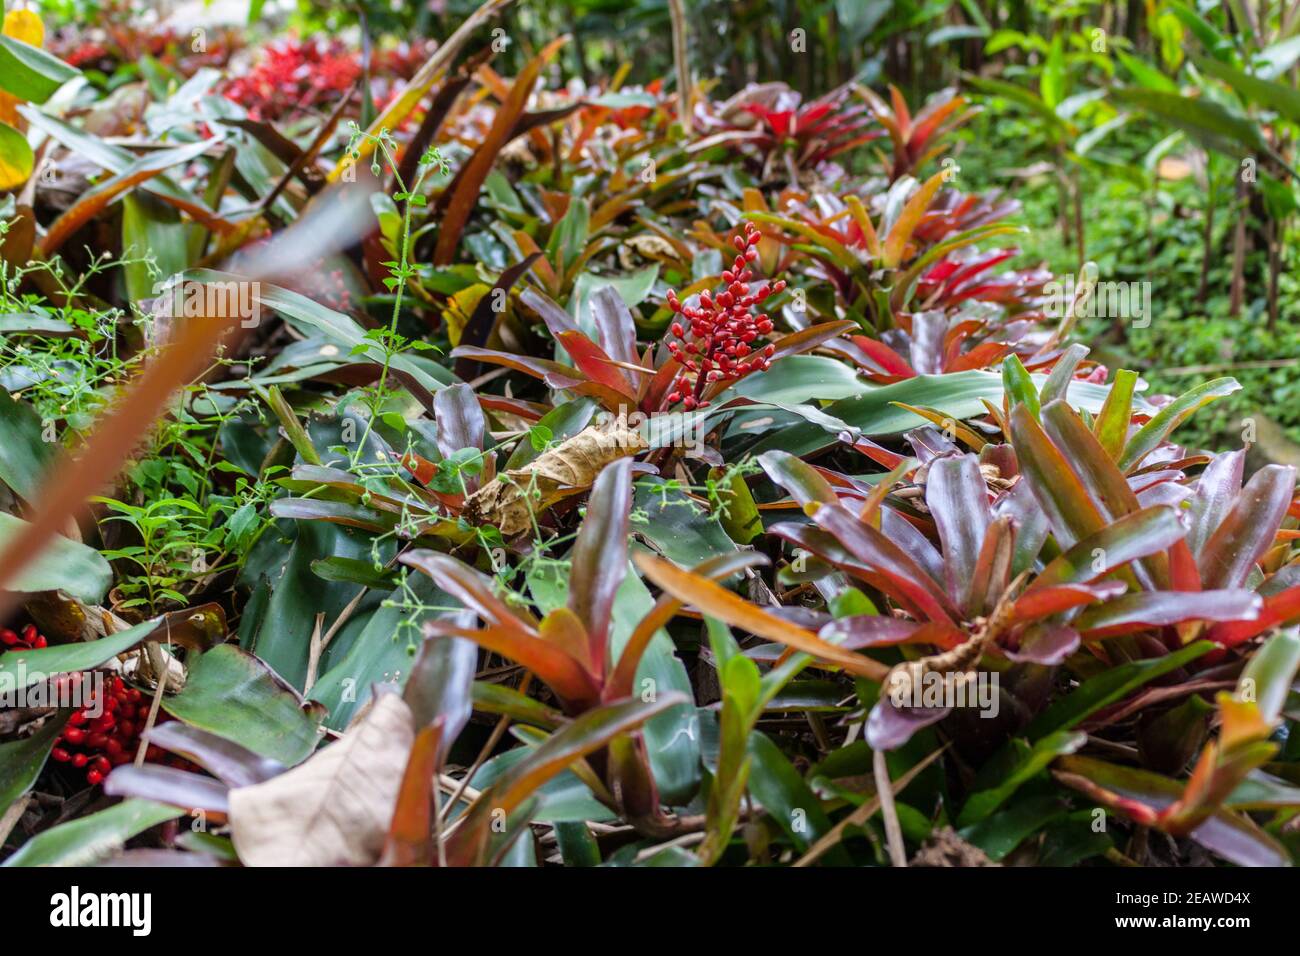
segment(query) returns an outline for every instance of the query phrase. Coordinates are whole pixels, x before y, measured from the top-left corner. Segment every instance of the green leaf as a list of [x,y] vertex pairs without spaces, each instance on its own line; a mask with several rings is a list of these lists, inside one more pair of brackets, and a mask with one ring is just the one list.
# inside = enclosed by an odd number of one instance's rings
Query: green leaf
[[[1300,631],[1293,628],[1274,634],[1252,657],[1238,680],[1238,696],[1255,701],[1264,720],[1271,725],[1277,721],[1288,696],[1296,671],[1300,666]],[[1249,690],[1250,697],[1243,696]]]
[[[971,370],[941,375],[921,375],[885,386],[866,386],[860,395],[833,402],[825,407],[824,414],[847,424],[868,436],[884,436],[898,434],[925,424],[927,420],[892,403],[897,403],[933,409],[957,421],[986,414],[984,399],[1000,406],[1005,393],[1001,373],[991,371]],[[836,442],[836,433],[807,421],[763,437],[749,452],[756,455],[773,447],[802,457]],[[1070,405],[1095,413],[1099,412],[1109,389],[1105,386],[1076,381],[1070,387]],[[1046,377],[1035,375],[1036,388]],[[1150,406],[1143,400],[1138,406],[1146,411]]]
[[1260,78],[1218,61],[1194,55],[1193,59],[1201,70],[1229,85],[1248,104],[1258,104],[1276,112],[1293,122],[1300,122],[1300,92],[1291,86]]
[[[998,767],[1000,779],[995,786],[975,791],[964,804],[958,819],[958,825],[962,827],[970,826],[982,821],[995,811],[1023,784],[1046,769],[1057,756],[1076,752],[1086,741],[1086,735],[1062,730],[1041,738],[1010,768]],[[983,775],[976,782],[976,786],[980,785]]]
[[39,730],[24,738],[0,745],[0,817],[3,817],[8,808],[34,784],[46,762],[50,753],[72,710],[64,710],[59,714],[49,718]]
[[1064,54],[1064,37],[1062,33],[1057,32],[1052,37],[1048,55],[1044,61],[1040,75],[1040,95],[1046,106],[1055,111],[1065,98],[1066,84],[1068,80]]
[[25,136],[18,130],[6,123],[0,121],[0,191],[13,190],[24,184],[30,178],[34,165],[34,154]]
[[1140,85],[1148,89],[1169,93],[1177,94],[1179,89],[1176,83],[1156,68],[1139,59],[1120,50],[1116,50],[1116,55],[1127,70]]
[[1208,641],[1199,641],[1162,657],[1124,663],[1083,682],[1076,690],[1053,703],[1034,720],[1025,731],[1030,740],[1037,740],[1055,732],[1070,729],[1093,713],[1125,697],[1136,689],[1165,674],[1177,669],[1209,652],[1216,645]]
[[32,838],[3,863],[5,867],[60,866],[90,866],[111,858],[124,848],[126,841],[154,826],[180,816],[181,810],[146,800],[129,799],[105,810],[58,825]]
[[[662,798],[670,804],[688,799],[698,786],[700,774],[697,717],[693,706],[686,704],[665,711],[650,719],[644,730],[652,770]],[[692,685],[685,667],[677,655],[675,645],[666,631],[660,630],[650,641],[638,664],[633,688],[638,693],[651,689],[656,695],[671,691],[691,696]],[[623,579],[615,596],[610,632],[609,661],[618,661],[632,633],[654,606],[654,599],[639,576],[629,571]],[[567,603],[568,579],[562,564],[539,562],[528,574],[529,589],[543,614]]]
[[1120,469],[1126,473],[1132,470],[1183,422],[1201,407],[1216,399],[1240,390],[1240,385],[1234,378],[1224,377],[1205,382],[1190,389],[1161,409],[1128,440],[1119,462]]
[[1036,419],[1040,417],[1041,407],[1039,391],[1018,356],[1011,354],[1004,359],[1002,367],[1003,384],[1008,403],[1012,407],[1022,403]]
[[1066,815],[1066,808],[1057,797],[1040,796],[1022,800],[1006,810],[987,817],[960,834],[968,841],[983,850],[990,859],[996,862],[1001,861],[1026,839],[1039,832],[1049,823]]
[[[100,604],[112,583],[112,571],[107,561],[94,549],[56,534],[39,556],[25,567],[14,580],[5,585],[9,590],[26,593],[61,590],[87,604]],[[0,548],[19,534],[26,522],[0,511]]]
[[[1247,816],[1220,810],[1199,825],[1190,835],[1199,843],[1228,860],[1243,866],[1290,866],[1290,858],[1285,849],[1271,836],[1259,828]],[[1140,802],[1157,809],[1165,808],[1183,795],[1184,787],[1180,782],[1156,773],[1079,756],[1066,756],[1058,763],[1057,769],[1083,778],[1095,785],[1129,800]]]
[[590,829],[585,822],[556,822],[554,826],[558,847],[566,867],[590,867],[599,866],[602,862],[599,847]]
[[[750,761],[749,790],[768,815],[800,850],[805,850],[833,828],[819,800],[782,751],[771,739],[761,732],[754,731],[749,734],[748,751]],[[842,845],[836,845],[823,856],[823,863],[830,866],[849,866],[852,862]]]
[[122,264],[128,296],[135,301],[153,297],[155,280],[147,263],[134,258],[151,254],[163,279],[183,273],[189,265],[187,242],[189,230],[176,210],[147,193],[137,191],[123,197],[122,216],[122,246],[134,257]]
[[[30,501],[35,498],[45,479],[45,469],[53,458],[52,452],[56,445],[44,441],[42,422],[37,412],[30,404],[14,399],[6,388],[0,387],[0,479],[21,498]],[[0,525],[0,540],[4,540],[4,528]],[[0,333],[5,330],[0,324]]]
[[579,759],[605,746],[614,738],[635,729],[665,710],[689,704],[689,699],[681,694],[660,692],[652,703],[631,699],[589,710],[527,752],[524,757],[512,765],[488,787],[450,839],[447,848],[447,859],[451,865],[467,865],[479,858],[484,849],[493,818],[502,810],[507,816],[524,804],[537,789]]
[[987,95],[1001,97],[1021,106],[1046,121],[1053,135],[1073,134],[1074,128],[1062,119],[1055,110],[1042,99],[1031,92],[1010,82],[988,78],[971,76],[966,78],[966,82],[972,87]]
[[1143,111],[1185,132],[1210,148],[1234,157],[1262,153],[1274,155],[1263,138],[1258,124],[1246,117],[1232,113],[1223,106],[1204,97],[1190,98],[1175,92],[1166,92],[1138,87],[1127,87],[1113,91],[1112,96],[1120,103]]
[[322,733],[323,707],[305,701],[261,660],[232,644],[221,644],[202,654],[190,664],[185,687],[180,693],[164,699],[163,706],[171,715],[191,725],[229,739],[262,756],[273,758],[288,766],[298,764],[314,751]]
[[547,246],[548,258],[553,262],[558,260],[563,272],[567,273],[569,269],[581,256],[587,244],[589,233],[590,207],[588,200],[575,196],[571,198],[567,211],[553,231]]
[[1132,401],[1138,374],[1134,371],[1121,369],[1116,372],[1110,391],[1095,424],[1094,432],[1098,440],[1113,461],[1117,459],[1123,450],[1131,420]]
[[43,103],[66,82],[82,74],[79,70],[67,64],[43,50],[8,36],[0,36],[0,87],[20,100],[35,103]]
[[804,355],[792,355],[777,361],[767,370],[746,377],[718,397],[715,404],[723,404],[734,396],[742,396],[757,402],[796,404],[817,400],[836,400],[857,396],[871,387],[846,363],[828,357]]

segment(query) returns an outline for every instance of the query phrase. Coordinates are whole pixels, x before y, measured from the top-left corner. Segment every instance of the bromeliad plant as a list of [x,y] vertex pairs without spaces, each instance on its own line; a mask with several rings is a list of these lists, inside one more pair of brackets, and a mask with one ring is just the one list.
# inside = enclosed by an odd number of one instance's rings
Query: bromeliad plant
[[[410,76],[403,90],[366,90],[364,57],[328,45],[300,58],[264,55],[244,78],[153,70],[110,97],[57,91],[75,73],[30,47],[0,73],[6,127],[32,136],[0,139],[12,197],[0,197],[0,612],[0,679],[39,669],[62,683],[103,680],[114,714],[33,706],[0,709],[0,822],[8,864],[123,862],[271,865],[874,865],[932,856],[938,842],[971,858],[1049,865],[1193,860],[1193,842],[1229,864],[1294,862],[1300,774],[1291,692],[1300,663],[1296,475],[1250,451],[1200,452],[1175,428],[1237,384],[1217,379],[1177,397],[1146,396],[1135,372],[1110,372],[1074,342],[1076,303],[1049,317],[1044,268],[1009,267],[1016,199],[955,189],[944,152],[971,111],[950,91],[913,113],[900,96],[843,87],[813,102],[779,83],[676,117],[691,91],[584,78],[556,88],[563,38],[502,50],[474,44],[509,0],[489,0],[417,65],[370,60],[371,73]],[[1053,115],[1090,118],[1084,102],[1067,107],[1061,71],[1092,62],[1045,43],[1042,75]],[[152,286],[173,273],[204,291],[202,315],[168,315]],[[205,295],[252,283],[258,313],[243,327]],[[633,413],[688,423],[665,447],[651,448]],[[15,16],[2,49],[35,35]],[[173,823],[202,810],[206,832]]]
[[849,329],[848,322],[826,322],[800,330],[763,345],[759,338],[773,336],[773,320],[752,314],[755,307],[787,288],[781,278],[752,288],[754,262],[762,234],[749,222],[731,240],[736,255],[731,268],[718,276],[720,290],[701,292],[698,305],[682,302],[672,289],[665,298],[671,311],[686,320],[672,322],[664,348],[647,347],[638,360],[636,321],[614,287],[604,286],[592,295],[591,310],[598,340],[591,339],[556,302],[530,289],[521,294],[520,301],[540,316],[556,342],[574,363],[571,367],[554,360],[528,357],[472,346],[460,346],[452,352],[452,357],[508,367],[545,381],[553,390],[592,397],[610,412],[633,410],[647,415],[680,404],[689,411],[705,407],[728,386],[753,373],[767,369],[783,357],[809,352]]
[[840,87],[806,104],[801,94],[781,83],[751,85],[724,102],[712,105],[700,115],[705,136],[691,145],[692,151],[699,151],[725,144],[753,157],[764,181],[774,178],[779,169],[791,185],[797,185],[835,158],[879,137],[882,131],[871,128],[871,117],[866,107],[850,103],[851,87]]
[[[450,622],[430,622],[425,626],[428,634],[465,638],[527,668],[549,688],[568,718],[589,720],[603,708],[617,707],[632,700],[643,655],[662,627],[681,609],[681,603],[665,596],[633,629],[616,658],[611,639],[615,601],[628,570],[629,517],[632,503],[631,462],[625,458],[604,468],[592,489],[585,518],[571,553],[567,604],[552,609],[539,620],[526,609],[501,598],[492,579],[449,556],[426,551],[410,551],[400,560],[424,573],[477,614],[483,626],[477,630]],[[647,835],[664,836],[681,830],[683,822],[663,812],[644,741],[634,734],[612,739],[607,753],[599,754],[592,771],[596,795]],[[723,578],[753,563],[753,557],[739,554],[701,566],[697,571],[711,578]],[[649,679],[651,701],[659,698],[654,679]],[[685,703],[685,698],[672,697],[664,707]]]
[[1015,203],[999,202],[996,196],[970,197],[942,187],[949,175],[943,170],[919,184],[909,176],[900,177],[879,200],[880,210],[874,222],[864,197],[850,193],[842,198],[816,195],[816,210],[797,202],[788,210],[794,215],[754,214],[754,218],[777,229],[780,240],[807,252],[813,259],[811,274],[829,282],[836,292],[836,311],[857,321],[864,329],[878,333],[900,326],[900,314],[931,310],[955,310],[966,302],[986,302],[999,307],[998,316],[1035,315],[1042,286],[1051,276],[1042,269],[991,277],[984,273],[1018,253],[1014,248],[980,253],[974,244],[1019,230],[999,221],[1018,211]]

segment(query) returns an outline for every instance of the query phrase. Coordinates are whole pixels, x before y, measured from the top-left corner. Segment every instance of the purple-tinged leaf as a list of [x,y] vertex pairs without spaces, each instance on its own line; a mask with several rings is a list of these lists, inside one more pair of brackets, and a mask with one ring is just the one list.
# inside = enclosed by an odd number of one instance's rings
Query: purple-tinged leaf
[[915,733],[941,720],[951,712],[951,708],[897,707],[885,693],[879,699],[869,713],[865,734],[867,742],[873,750],[894,750],[906,744]]
[[1127,587],[1122,581],[1108,581],[1095,584],[1081,584],[1077,583],[1056,585],[1028,590],[1014,602],[1014,619],[1018,622],[1029,622],[1052,616],[1082,605],[1115,598],[1124,593]]
[[1300,618],[1300,583],[1264,598],[1263,605],[1257,618],[1253,620],[1233,621],[1216,625],[1206,634],[1207,638],[1227,647],[1232,647],[1263,633],[1280,624],[1292,622]]
[[446,852],[448,864],[454,866],[470,865],[480,860],[493,820],[499,818],[498,809],[508,817],[544,783],[580,759],[605,746],[617,736],[630,732],[658,714],[690,702],[684,695],[674,692],[662,692],[651,702],[629,699],[587,711],[550,736],[522,759],[511,765],[478,798],[454,833],[448,838]]
[[1050,526],[1047,516],[1027,481],[1020,480],[994,502],[993,512],[996,518],[1009,518],[1015,525],[1015,540],[1011,572],[1015,576],[1032,567],[1050,532]]
[[883,506],[878,511],[880,521],[879,526],[882,534],[897,545],[912,558],[938,583],[944,580],[944,558],[927,537],[900,513],[891,507]]
[[1012,566],[1015,554],[1016,527],[1010,517],[1001,517],[994,520],[989,526],[971,576],[969,594],[963,607],[968,619],[987,613],[999,603],[1007,591],[1012,579]]
[[[472,388],[461,382],[438,391],[434,397],[434,406],[437,429],[436,439],[438,448],[443,457],[449,459],[463,449],[471,448],[482,450],[485,446],[486,422],[482,409]],[[467,491],[471,494],[478,489],[480,481],[479,475],[463,475]],[[491,456],[485,456],[485,463],[493,460]]]
[[897,618],[874,615],[855,615],[833,621],[822,627],[818,633],[822,639],[848,650],[856,650],[869,647],[885,646],[909,642],[919,633],[923,631],[923,625]]
[[926,488],[926,502],[934,519],[943,548],[947,592],[954,605],[961,608],[966,605],[980,553],[992,516],[988,502],[986,485],[975,456],[968,454],[957,457],[937,459],[930,465]]
[[1058,666],[1079,647],[1081,640],[1079,632],[1069,626],[1044,623],[1032,626],[1026,630],[1017,649],[1013,651],[1004,649],[1004,653],[1011,661],[1037,664],[1047,666]]
[[632,313],[613,285],[606,285],[595,291],[591,298],[591,311],[599,337],[600,343],[606,353],[616,361],[636,365],[638,359],[636,348],[636,331]]
[[919,374],[942,374],[944,370],[944,341],[949,321],[945,312],[937,310],[916,313],[912,317],[912,333],[910,347],[911,366]]
[[176,768],[147,764],[140,766],[124,765],[115,768],[104,781],[103,788],[106,795],[149,800],[177,807],[187,811],[203,811],[207,813],[227,814],[229,810],[228,795],[231,788],[220,780]]
[[702,613],[761,637],[765,637],[840,667],[852,674],[879,681],[888,673],[889,668],[876,660],[844,650],[821,639],[815,634],[798,627],[741,598],[710,580],[647,553],[637,553],[634,560],[641,573],[665,591],[685,603],[690,602]]
[[1096,438],[1084,425],[1077,413],[1067,403],[1058,400],[1044,406],[1042,413],[1043,427],[1053,443],[1066,455],[1085,488],[1104,517],[1115,520],[1139,510],[1136,495],[1119,469],[1113,464]]
[[1051,441],[1031,410],[1022,402],[1011,408],[1010,421],[1012,441],[1022,473],[1047,516],[1059,544],[1065,548],[1102,530],[1108,522],[1088,494],[1079,476],[1057,446]]
[[760,455],[758,461],[771,479],[789,492],[794,500],[802,507],[814,502],[830,505],[837,505],[839,500],[831,484],[814,468],[798,457],[783,451],[771,450]]
[[[1158,824],[1158,813],[1175,803],[1183,794],[1183,786],[1177,781],[1153,772],[1113,764],[1087,757],[1068,756],[1058,759],[1056,776],[1058,780],[1123,813],[1141,824],[1150,826]],[[1191,832],[1191,837],[1206,848],[1233,863],[1244,866],[1285,866],[1291,862],[1286,850],[1243,815],[1220,810]]]
[[483,363],[504,366],[545,381],[554,389],[569,389],[586,381],[579,371],[553,360],[472,346],[460,346],[452,350],[451,357],[459,359],[469,359]]
[[1216,455],[1209,463],[1198,479],[1189,509],[1190,525],[1187,542],[1194,555],[1199,556],[1205,544],[1221,524],[1236,501],[1242,487],[1245,453],[1243,449]]
[[1161,481],[1144,489],[1137,494],[1137,500],[1140,507],[1145,508],[1160,506],[1179,508],[1192,494],[1191,489],[1174,481]]
[[1198,565],[1205,588],[1236,587],[1244,584],[1253,567],[1271,546],[1285,516],[1295,490],[1296,473],[1293,466],[1267,465],[1255,473],[1243,489],[1230,510],[1207,540],[1199,556]]
[[1237,589],[1194,592],[1169,591],[1134,594],[1115,599],[1098,608],[1085,611],[1074,625],[1090,640],[1191,621],[1232,621],[1251,620],[1257,617],[1262,605],[1261,599],[1254,592]]
[[263,756],[221,736],[186,724],[178,720],[155,725],[147,735],[148,743],[181,756],[202,767],[230,787],[249,786],[273,778],[288,769],[284,764],[272,758]]
[[510,629],[536,634],[536,623],[527,611],[509,606],[495,593],[492,579],[451,556],[423,549],[406,552],[398,560],[427,574],[441,587],[488,622]]
[[606,466],[595,479],[589,499],[585,516],[572,551],[568,605],[585,627],[589,642],[589,655],[594,673],[599,676],[604,674],[609,641],[609,627],[616,593],[626,574],[630,508],[632,500],[631,458],[622,458]]
[[[451,746],[468,722],[472,713],[473,682],[478,660],[477,646],[471,641],[453,637],[425,637],[420,647],[403,691],[403,699],[411,710],[414,725],[418,732],[438,720],[442,721],[441,739],[443,746]],[[463,611],[455,615],[460,626],[472,627],[473,612]]]
[[812,516],[815,523],[835,536],[854,557],[886,578],[890,586],[887,590],[894,596],[917,608],[926,619],[952,625],[952,607],[936,583],[904,552],[876,529],[864,524],[843,507],[821,505]]
[[1143,509],[1120,519],[1102,530],[1078,543],[1047,565],[1030,586],[1029,591],[1060,584],[1077,583],[1095,580],[1136,559],[1168,549],[1185,535],[1186,531],[1174,509],[1158,506]]
[[464,638],[488,650],[501,655],[532,671],[562,699],[571,712],[579,712],[598,698],[599,689],[581,661],[537,635],[530,634],[518,628],[491,625],[475,630],[462,627],[437,619],[424,623],[425,636],[448,636]]

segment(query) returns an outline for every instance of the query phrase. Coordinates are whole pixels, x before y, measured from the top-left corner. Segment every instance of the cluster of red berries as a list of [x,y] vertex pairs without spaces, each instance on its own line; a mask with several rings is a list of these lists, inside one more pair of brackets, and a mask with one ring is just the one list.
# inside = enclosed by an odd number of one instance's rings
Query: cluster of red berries
[[0,644],[3,650],[13,649],[22,650],[29,650],[45,648],[48,644],[46,638],[38,632],[36,626],[28,623],[20,633],[8,628],[0,629]]
[[751,311],[770,295],[780,293],[787,285],[782,279],[752,292],[749,282],[754,277],[747,264],[758,258],[757,245],[763,237],[753,223],[745,222],[743,233],[732,238],[738,252],[731,269],[722,273],[725,289],[715,295],[708,291],[702,292],[697,308],[680,303],[675,290],[667,295],[668,306],[688,322],[688,327],[679,321],[672,324],[671,333],[676,341],[670,339],[667,344],[670,353],[687,371],[677,381],[667,399],[669,404],[682,403],[687,410],[706,407],[709,403],[700,399],[704,388],[714,382],[737,380],[753,372],[768,369],[774,345],[755,346],[758,339],[771,333],[773,326],[771,318]]
[[[85,779],[92,786],[100,784],[113,767],[132,762],[137,751],[149,706],[140,691],[129,687],[116,675],[108,676],[87,705],[71,715],[51,753],[52,760],[86,770]],[[155,759],[164,753],[152,745],[149,749]]]

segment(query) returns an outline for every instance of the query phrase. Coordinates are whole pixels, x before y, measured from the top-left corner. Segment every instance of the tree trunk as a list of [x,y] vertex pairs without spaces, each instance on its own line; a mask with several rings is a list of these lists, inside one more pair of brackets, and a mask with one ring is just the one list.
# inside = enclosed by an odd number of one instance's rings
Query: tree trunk
[[1267,292],[1268,322],[1269,332],[1276,331],[1279,304],[1278,300],[1280,269],[1280,235],[1282,231],[1279,222],[1275,219],[1270,217],[1268,224],[1268,254],[1269,276]]
[[1239,177],[1237,184],[1236,222],[1234,231],[1232,276],[1231,281],[1229,315],[1237,318],[1240,314],[1244,298],[1244,276],[1247,240],[1247,220],[1249,209],[1249,185]]
[[1208,276],[1212,251],[1212,242],[1215,207],[1213,200],[1213,191],[1209,191],[1204,216],[1203,252],[1197,298],[1203,302],[1208,295]]

